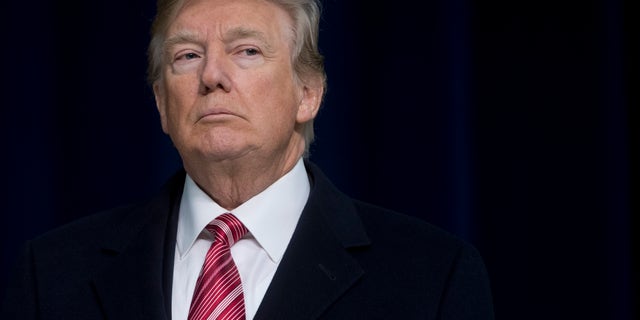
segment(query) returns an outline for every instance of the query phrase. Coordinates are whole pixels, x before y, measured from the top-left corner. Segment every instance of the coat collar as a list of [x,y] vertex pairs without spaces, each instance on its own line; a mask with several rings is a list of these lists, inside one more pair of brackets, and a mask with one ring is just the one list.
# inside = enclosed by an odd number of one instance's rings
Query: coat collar
[[[314,319],[318,317],[363,275],[363,270],[350,253],[349,249],[366,246],[370,243],[351,199],[337,190],[319,168],[309,161],[304,161],[312,186],[310,195],[287,250],[254,319]],[[101,250],[110,263],[103,272],[94,277],[93,285],[108,319],[169,319],[171,314],[171,290],[178,210],[185,174],[182,169],[166,185],[159,194],[147,204],[131,211],[120,222],[106,228],[105,242]]]
[[135,207],[120,221],[111,226],[105,226],[105,233],[103,237],[102,254],[107,257],[105,270],[94,277],[92,282],[99,300],[107,318],[112,319],[169,319],[171,312],[171,290],[178,210],[185,174],[181,170],[163,187],[160,193],[145,205]]
[[359,264],[350,254],[349,249],[369,245],[369,241],[351,199],[338,191],[315,165],[307,161],[305,165],[312,181],[311,193],[283,259],[257,312],[255,319],[314,319],[318,317],[363,275],[363,271]]

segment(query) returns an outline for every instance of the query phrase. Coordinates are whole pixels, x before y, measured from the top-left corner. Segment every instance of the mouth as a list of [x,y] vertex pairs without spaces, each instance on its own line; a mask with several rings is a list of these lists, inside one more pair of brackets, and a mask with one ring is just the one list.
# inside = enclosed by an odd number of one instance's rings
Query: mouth
[[237,115],[227,110],[223,109],[211,109],[213,110],[208,110],[199,117],[199,120],[212,120],[221,119],[234,116],[238,116]]

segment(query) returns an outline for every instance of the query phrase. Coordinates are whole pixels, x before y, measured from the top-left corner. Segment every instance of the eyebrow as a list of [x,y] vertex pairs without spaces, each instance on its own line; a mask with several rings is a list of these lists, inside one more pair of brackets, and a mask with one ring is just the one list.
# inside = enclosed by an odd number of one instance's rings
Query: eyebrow
[[235,27],[226,31],[223,37],[225,43],[232,42],[241,39],[247,39],[251,38],[256,39],[262,44],[263,51],[269,52],[273,52],[273,49],[265,34],[262,32],[254,29],[250,29],[243,27]]
[[163,46],[165,50],[168,50],[174,46],[178,44],[185,43],[196,43],[203,42],[199,36],[194,33],[187,31],[179,31],[178,33],[170,37],[165,40]]
[[266,42],[266,38],[264,33],[253,29],[249,29],[244,27],[235,27],[225,32],[225,38],[229,38],[231,41],[236,39],[247,38],[257,38],[261,40]]
[[[223,42],[227,43],[242,39],[254,38],[261,42],[264,51],[269,52],[273,52],[273,49],[265,34],[260,31],[243,27],[235,27],[226,31],[223,36]],[[173,47],[179,44],[186,43],[200,43],[205,42],[202,37],[195,33],[185,30],[176,32],[178,33],[168,38],[164,42],[164,49],[168,52]]]

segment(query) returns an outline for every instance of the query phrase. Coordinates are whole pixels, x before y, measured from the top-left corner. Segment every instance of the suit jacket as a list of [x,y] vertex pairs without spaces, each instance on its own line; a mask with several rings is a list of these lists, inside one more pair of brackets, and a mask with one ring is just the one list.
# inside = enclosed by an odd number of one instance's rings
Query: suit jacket
[[[471,245],[432,225],[415,218],[352,199],[337,190],[314,164],[305,162],[312,185],[310,196],[285,254],[254,319],[494,319],[492,301],[488,277],[481,257]],[[170,319],[171,290],[178,210],[185,174],[182,170],[167,182],[158,195],[147,201],[110,210],[83,218],[28,242],[7,291],[1,319]]]

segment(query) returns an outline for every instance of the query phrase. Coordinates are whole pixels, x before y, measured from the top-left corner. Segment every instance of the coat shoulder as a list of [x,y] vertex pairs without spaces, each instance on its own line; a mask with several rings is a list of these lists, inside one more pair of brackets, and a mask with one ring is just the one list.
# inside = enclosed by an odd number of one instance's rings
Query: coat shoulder
[[66,223],[48,231],[31,240],[29,244],[43,253],[50,252],[60,254],[61,250],[70,249],[89,244],[109,230],[115,230],[127,217],[131,212],[136,210],[140,206],[131,204],[117,207],[90,214],[72,221]]
[[422,245],[441,248],[445,252],[451,252],[452,250],[466,246],[471,246],[471,244],[451,232],[420,218],[369,203],[358,200],[354,200],[354,204],[362,222],[366,229],[368,235],[373,241],[377,242],[383,239],[394,244],[401,244],[410,245],[414,249],[421,247]]
[[[402,297],[401,300],[415,299],[411,304],[415,306],[415,313],[436,318],[438,314],[447,319],[493,319],[492,297],[488,274],[481,254],[474,245],[460,237],[442,228],[419,218],[360,201],[354,200],[355,207],[371,242],[369,247],[352,251],[370,276],[359,285],[367,292],[373,292],[382,287],[393,296]],[[393,265],[402,265],[399,269]],[[398,302],[399,306],[405,302]]]

